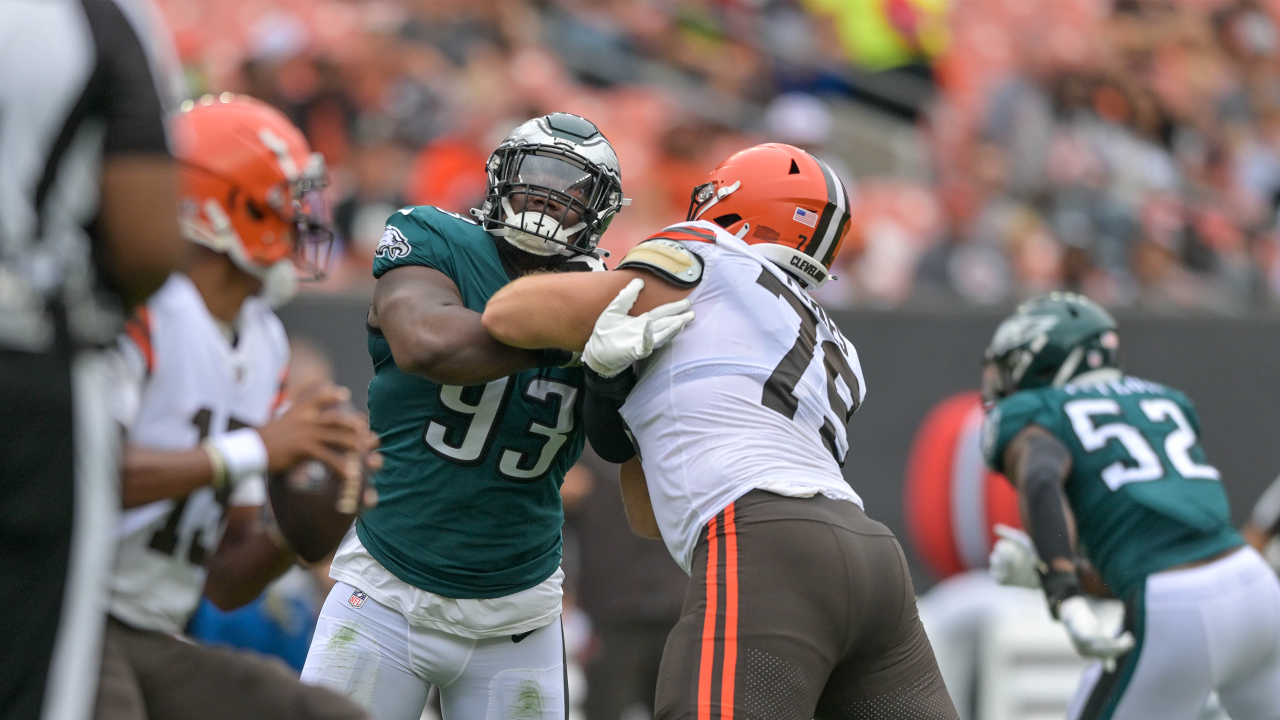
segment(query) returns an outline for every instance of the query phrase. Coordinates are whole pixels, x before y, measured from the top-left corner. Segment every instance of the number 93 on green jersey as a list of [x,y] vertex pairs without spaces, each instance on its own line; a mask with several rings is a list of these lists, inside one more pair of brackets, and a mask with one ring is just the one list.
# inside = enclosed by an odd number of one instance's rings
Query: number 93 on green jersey
[[[559,490],[566,471],[578,460],[583,448],[580,405],[582,374],[578,368],[537,368],[471,387],[443,385],[398,370],[385,337],[371,328],[367,342],[376,373],[369,386],[370,423],[381,439],[385,465],[375,478],[379,501],[358,521],[357,532],[363,545],[382,566],[410,585],[449,598],[497,598],[519,592],[545,581],[560,565],[563,516]],[[467,308],[481,313],[490,296],[510,280],[490,235],[465,218],[430,207],[416,207],[394,213],[374,264],[375,277],[401,265],[420,265],[439,270],[455,282]]]
[[984,454],[990,467],[1003,473],[1003,453],[1015,436],[1028,425],[1035,424],[1055,435],[1071,451],[1073,465],[1064,489],[1076,522],[1080,550],[1099,569],[1107,583],[1120,599],[1139,587],[1147,575],[1177,565],[1203,559],[1243,543],[1230,523],[1228,501],[1217,469],[1208,463],[1198,440],[1199,422],[1192,403],[1179,391],[1139,378],[1117,375],[1101,381],[1019,391],[1001,400],[988,413],[983,435]]

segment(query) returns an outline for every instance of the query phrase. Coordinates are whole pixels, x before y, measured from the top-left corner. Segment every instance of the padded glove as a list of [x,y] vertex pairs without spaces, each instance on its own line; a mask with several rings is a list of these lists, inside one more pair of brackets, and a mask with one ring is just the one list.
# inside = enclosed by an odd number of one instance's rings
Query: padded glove
[[1132,634],[1126,631],[1118,635],[1104,627],[1089,601],[1084,596],[1076,595],[1061,602],[1058,607],[1058,618],[1065,625],[1070,638],[1078,653],[1084,656],[1102,660],[1107,671],[1113,671],[1115,667],[1115,659],[1131,650],[1135,643]]
[[989,557],[989,574],[998,583],[1002,585],[1039,589],[1041,585],[1039,573],[1037,569],[1039,562],[1038,556],[1030,538],[1025,532],[1003,524],[996,524],[994,529],[999,538],[993,547]]
[[636,278],[631,281],[609,304],[596,321],[593,333],[586,344],[582,357],[583,362],[595,372],[605,378],[613,377],[662,346],[694,318],[694,313],[689,311],[690,303],[687,299],[666,304],[634,317],[628,315],[645,283],[644,279]]

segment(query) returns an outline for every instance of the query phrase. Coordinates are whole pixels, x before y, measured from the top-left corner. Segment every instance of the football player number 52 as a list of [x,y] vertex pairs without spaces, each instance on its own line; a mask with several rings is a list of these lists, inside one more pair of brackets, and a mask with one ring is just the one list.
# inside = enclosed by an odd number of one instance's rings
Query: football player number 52
[[[1124,422],[1111,422],[1098,425],[1096,418],[1122,416],[1122,409],[1116,401],[1109,399],[1083,399],[1065,403],[1064,409],[1084,450],[1094,452],[1104,447],[1113,439],[1120,443],[1136,464],[1131,467],[1120,461],[1111,464],[1102,471],[1102,478],[1112,491],[1129,482],[1158,480],[1166,477],[1165,468],[1155,450],[1138,429]],[[1196,434],[1179,406],[1169,399],[1147,399],[1138,403],[1142,413],[1153,423],[1173,422],[1174,427],[1166,436],[1163,449],[1165,457],[1180,476],[1189,479],[1220,480],[1219,470],[1211,466],[1198,463],[1190,457],[1190,450],[1197,444]]]

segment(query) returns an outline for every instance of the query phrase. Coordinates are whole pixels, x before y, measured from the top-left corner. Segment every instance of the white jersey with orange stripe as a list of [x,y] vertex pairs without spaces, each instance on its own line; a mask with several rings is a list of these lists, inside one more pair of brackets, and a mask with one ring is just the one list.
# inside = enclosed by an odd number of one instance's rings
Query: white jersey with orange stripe
[[755,488],[794,498],[820,495],[863,504],[840,472],[849,450],[845,424],[865,397],[865,383],[855,348],[795,280],[740,239],[707,221],[675,225],[654,236],[673,240],[702,257],[705,267],[701,282],[688,297],[697,316],[675,339],[638,365],[639,379],[621,411],[639,451],[657,521],[672,556],[688,573],[693,550],[707,521],[736,499]]
[[[127,431],[127,444],[160,451],[181,451],[197,447],[202,439],[244,427],[265,425],[276,409],[290,353],[284,327],[265,302],[253,296],[245,302],[230,333],[217,323],[190,278],[175,273],[130,321],[116,351],[110,401],[112,415]],[[198,604],[206,576],[206,566],[224,531],[226,505],[259,506],[267,501],[264,479],[256,477],[240,482],[227,498],[216,497],[212,487],[202,488],[185,497],[166,499],[125,510],[118,531],[120,545],[111,580],[110,614],[135,627],[166,632],[181,632]]]

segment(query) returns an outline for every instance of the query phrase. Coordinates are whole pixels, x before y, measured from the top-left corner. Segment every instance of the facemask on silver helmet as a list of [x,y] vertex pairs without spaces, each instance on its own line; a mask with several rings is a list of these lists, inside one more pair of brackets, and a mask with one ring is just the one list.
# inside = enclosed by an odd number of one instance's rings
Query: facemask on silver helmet
[[617,210],[631,202],[622,196],[619,165],[614,150],[595,125],[581,117],[565,113],[554,113],[528,121],[514,130],[495,151],[487,163],[488,185],[484,206],[472,212],[491,234],[503,238],[520,250],[538,256],[571,256],[592,252]]

